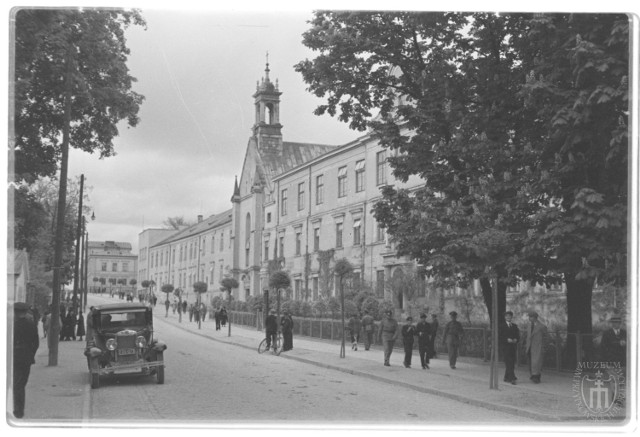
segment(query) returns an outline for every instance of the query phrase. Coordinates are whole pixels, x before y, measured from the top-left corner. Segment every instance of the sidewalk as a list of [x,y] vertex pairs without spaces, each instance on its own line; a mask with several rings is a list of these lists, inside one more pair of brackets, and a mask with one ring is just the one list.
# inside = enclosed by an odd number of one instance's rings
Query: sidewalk
[[[581,421],[592,424],[578,410],[573,394],[573,374],[544,371],[541,385],[530,382],[527,366],[521,366],[516,369],[519,384],[513,385],[502,382],[505,364],[499,363],[499,390],[489,390],[490,365],[476,358],[459,358],[455,371],[449,367],[447,355],[441,355],[431,361],[429,370],[422,370],[419,359],[415,353],[412,361],[413,367],[408,369],[403,366],[404,353],[396,347],[391,357],[391,367],[383,367],[383,353],[380,347],[373,347],[367,352],[361,343],[358,351],[351,351],[351,346],[347,341],[345,358],[339,358],[340,342],[298,336],[294,336],[294,349],[280,354],[282,359],[290,359],[363,377],[451,399],[473,405],[545,422]],[[235,325],[231,326],[231,336],[228,336],[228,326],[216,332],[214,321],[207,319],[198,330],[197,322],[189,322],[188,315],[183,315],[182,323],[178,323],[178,314],[169,313],[169,317],[164,317],[165,311],[158,306],[156,330],[161,331],[164,323],[177,327],[214,340],[246,348],[257,353],[257,346],[264,337],[264,333],[244,326]],[[612,421],[606,424],[621,423]]]

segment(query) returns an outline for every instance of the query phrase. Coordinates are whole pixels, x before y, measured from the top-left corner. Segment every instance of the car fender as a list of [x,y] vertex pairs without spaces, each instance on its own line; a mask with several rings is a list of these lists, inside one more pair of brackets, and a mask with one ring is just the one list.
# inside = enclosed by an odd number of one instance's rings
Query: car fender
[[90,358],[95,358],[101,356],[103,352],[100,348],[94,347],[90,347],[86,349],[85,348],[84,355]]
[[159,341],[153,344],[152,349],[157,352],[161,352],[167,349],[167,345],[163,342]]

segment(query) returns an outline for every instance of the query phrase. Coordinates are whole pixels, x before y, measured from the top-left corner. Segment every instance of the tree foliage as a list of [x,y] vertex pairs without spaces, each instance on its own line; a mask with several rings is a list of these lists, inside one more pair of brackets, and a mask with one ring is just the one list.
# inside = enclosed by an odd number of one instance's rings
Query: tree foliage
[[[497,285],[502,308],[507,285],[519,280],[543,282],[564,276],[569,289],[575,280],[612,279],[623,281],[625,265],[628,98],[628,17],[614,14],[526,14],[371,12],[319,12],[302,38],[305,45],[316,52],[315,58],[296,65],[312,93],[327,100],[315,112],[336,115],[355,129],[370,128],[382,146],[395,152],[388,159],[395,177],[403,183],[413,176],[425,181],[412,192],[392,185],[382,188],[383,199],[375,206],[375,216],[393,238],[399,255],[409,255],[420,262],[438,286],[464,286],[479,278],[489,308],[492,282]],[[572,319],[590,319],[590,311],[583,307]]]
[[129,126],[136,126],[139,120],[137,114],[144,97],[130,90],[135,78],[130,76],[126,63],[130,52],[126,45],[125,29],[132,25],[146,25],[143,19],[137,10],[99,9],[19,9],[15,16],[15,181],[33,182],[38,176],[54,176],[60,158],[62,133],[65,122],[64,112],[65,80],[70,73],[72,90],[70,146],[91,153],[97,152],[101,158],[115,155],[113,140],[118,134],[117,123],[126,119]]
[[188,227],[194,224],[185,220],[183,216],[176,216],[174,217],[167,217],[167,219],[163,221],[163,225],[168,229],[173,229],[178,230],[184,227]]
[[272,273],[269,279],[269,285],[271,289],[276,290],[286,289],[290,287],[291,281],[289,274],[287,272],[280,270],[281,271],[276,271]]
[[161,286],[161,290],[162,292],[167,294],[167,299],[169,295],[170,294],[174,291],[174,287],[173,284],[164,284]]
[[238,287],[239,285],[238,281],[235,278],[231,277],[224,277],[220,282],[221,288],[225,291],[229,292],[229,293],[234,289]]
[[199,294],[206,293],[208,288],[207,283],[202,281],[197,281],[199,282],[195,282],[193,285],[194,292],[199,293]]

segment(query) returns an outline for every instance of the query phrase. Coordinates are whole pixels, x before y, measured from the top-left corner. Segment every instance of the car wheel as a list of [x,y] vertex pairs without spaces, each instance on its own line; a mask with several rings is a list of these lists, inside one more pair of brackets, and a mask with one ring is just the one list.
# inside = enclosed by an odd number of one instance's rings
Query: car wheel
[[96,389],[100,387],[99,372],[99,363],[97,358],[93,358],[90,362],[90,384],[92,389]]
[[[156,373],[157,381],[158,384],[164,384],[164,365],[158,365],[156,369]],[[163,354],[162,352],[158,352],[156,358],[157,361],[163,361]]]

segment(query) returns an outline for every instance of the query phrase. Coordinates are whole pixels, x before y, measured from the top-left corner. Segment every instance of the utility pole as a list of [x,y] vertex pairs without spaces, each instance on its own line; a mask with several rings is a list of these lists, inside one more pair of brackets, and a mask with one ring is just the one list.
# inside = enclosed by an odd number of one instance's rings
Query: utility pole
[[74,274],[74,283],[72,305],[76,314],[78,309],[78,294],[80,279],[80,257],[81,247],[82,225],[82,217],[83,195],[84,174],[81,174],[80,183],[80,187],[78,209],[78,217],[76,231],[75,263]]
[[64,107],[64,122],[61,149],[61,155],[59,189],[54,253],[52,295],[51,322],[51,327],[48,339],[49,350],[48,361],[48,366],[58,366],[58,354],[60,323],[60,291],[62,270],[64,234],[64,224],[67,186],[69,146],[70,138],[71,106],[73,83],[72,79],[73,67],[72,51],[73,47],[70,44],[67,50],[66,60],[67,68],[65,82]]

